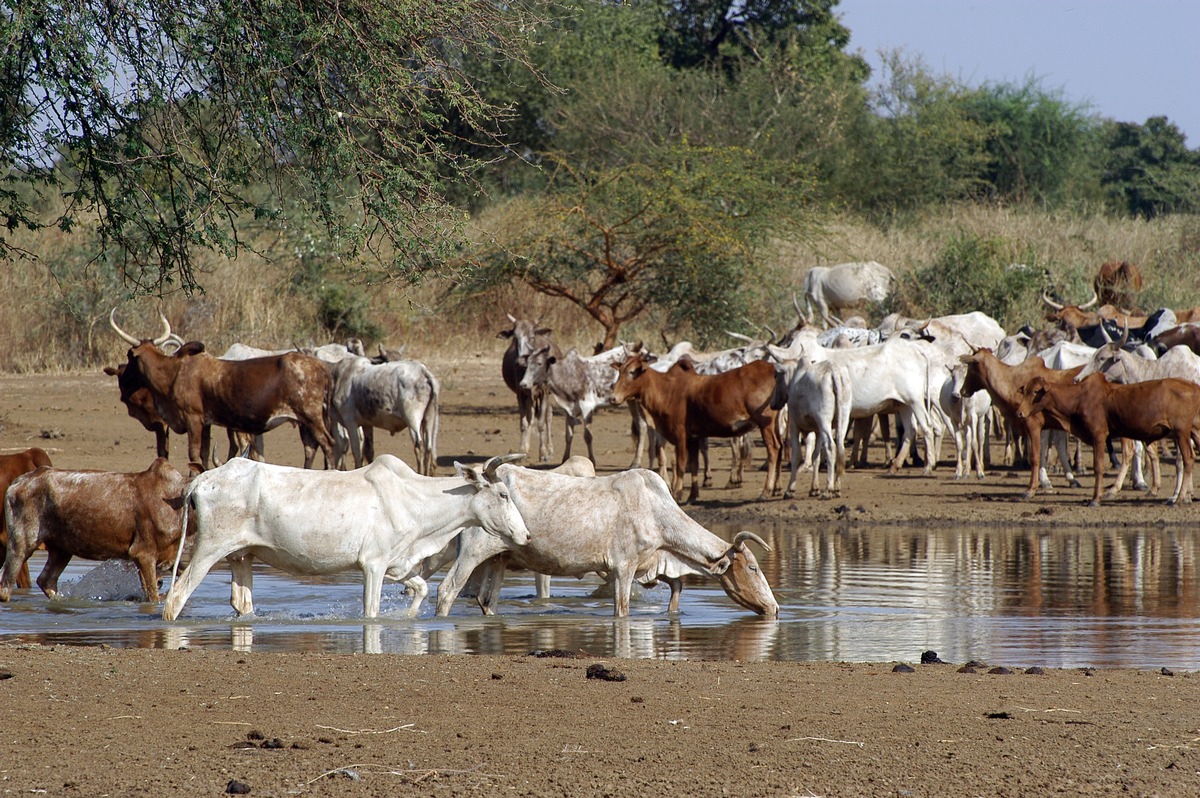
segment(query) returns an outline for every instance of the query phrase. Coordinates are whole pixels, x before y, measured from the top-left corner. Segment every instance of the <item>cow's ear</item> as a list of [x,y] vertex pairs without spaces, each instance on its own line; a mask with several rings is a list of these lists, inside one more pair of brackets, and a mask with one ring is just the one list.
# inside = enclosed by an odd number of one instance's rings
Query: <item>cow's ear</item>
[[506,329],[508,330],[503,330],[498,333],[496,337],[503,338],[512,338],[515,332],[511,329]]
[[549,335],[552,333],[552,329],[548,327],[541,327],[543,328],[538,328],[534,331],[536,335]]
[[557,358],[552,355],[547,358],[547,365],[552,365],[558,362]]
[[709,572],[713,575],[720,575],[727,572],[732,563],[731,558],[733,551],[732,549],[728,553],[709,565]]
[[116,368],[107,366],[102,370],[106,375],[113,376],[118,376],[118,372]]
[[455,461],[454,465],[457,477],[467,480],[478,488],[483,487],[486,483],[483,473],[478,468]]

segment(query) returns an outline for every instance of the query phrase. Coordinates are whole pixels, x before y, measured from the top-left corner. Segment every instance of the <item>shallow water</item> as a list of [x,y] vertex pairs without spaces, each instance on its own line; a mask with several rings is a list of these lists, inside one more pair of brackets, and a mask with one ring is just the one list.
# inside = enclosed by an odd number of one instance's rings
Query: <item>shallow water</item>
[[[416,618],[407,618],[410,600],[399,585],[385,584],[381,619],[366,624],[361,617],[361,580],[355,572],[328,578],[296,578],[256,565],[253,616],[235,618],[229,605],[229,574],[219,567],[206,578],[175,623],[161,621],[161,604],[76,598],[48,601],[37,591],[17,591],[8,606],[0,606],[0,642],[107,644],[117,647],[206,648],[263,651],[526,654],[537,649],[583,650],[594,656],[681,659],[915,661],[928,649],[950,663],[971,660],[1014,666],[1200,669],[1200,580],[1196,575],[1198,542],[1194,533],[1158,530],[966,530],[833,526],[819,529],[758,528],[774,550],[758,556],[782,609],[778,622],[761,619],[732,603],[715,582],[694,581],[685,587],[678,617],[665,614],[669,594],[665,586],[638,592],[629,619],[613,620],[611,599],[594,596],[599,580],[554,579],[551,599],[538,601],[529,574],[509,574],[496,617],[482,617],[471,599],[460,598],[448,618],[433,617],[434,590]],[[63,587],[89,573],[96,563],[74,561],[63,576]],[[45,559],[40,554],[29,562],[35,576]],[[715,529],[726,537],[739,530]]]

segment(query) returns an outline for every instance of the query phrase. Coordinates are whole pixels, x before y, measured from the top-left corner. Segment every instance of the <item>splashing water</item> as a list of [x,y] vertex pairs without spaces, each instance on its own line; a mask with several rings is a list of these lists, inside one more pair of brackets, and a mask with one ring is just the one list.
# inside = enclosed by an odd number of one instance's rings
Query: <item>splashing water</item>
[[145,601],[146,597],[142,588],[138,571],[134,563],[122,560],[107,560],[82,575],[78,580],[63,583],[59,589],[67,598],[88,599],[99,601]]

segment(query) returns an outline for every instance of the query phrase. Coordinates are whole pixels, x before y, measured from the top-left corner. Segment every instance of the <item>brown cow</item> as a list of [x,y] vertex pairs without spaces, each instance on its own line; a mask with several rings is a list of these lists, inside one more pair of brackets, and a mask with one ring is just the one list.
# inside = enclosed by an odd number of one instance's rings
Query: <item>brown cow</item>
[[1114,321],[1117,325],[1132,328],[1139,328],[1146,324],[1149,317],[1145,315],[1135,315],[1110,304],[1104,304],[1091,313],[1087,310],[1099,302],[1099,296],[1094,294],[1092,299],[1083,305],[1065,305],[1056,302],[1043,292],[1042,300],[1050,309],[1045,316],[1047,320],[1072,329],[1097,326],[1104,321]]
[[[1071,382],[1082,366],[1064,370],[1049,369],[1040,356],[1032,355],[1017,366],[1010,366],[997,359],[990,349],[975,349],[969,354],[960,356],[960,361],[969,367],[960,392],[967,397],[980,390],[988,390],[995,406],[1008,422],[1015,435],[1026,438],[1031,470],[1029,486],[1023,495],[1023,499],[1032,499],[1041,484],[1042,458],[1042,429],[1066,429],[1040,413],[1031,413],[1025,417],[1017,417],[1016,410],[1021,398],[1020,389],[1030,380],[1037,376],[1049,382]],[[1060,450],[1060,458],[1064,463],[1068,462],[1064,445]],[[1078,483],[1073,481],[1072,486],[1077,487]]]
[[684,468],[693,476],[688,502],[698,499],[700,485],[697,479],[699,441],[709,437],[736,437],[757,426],[767,451],[767,476],[761,499],[776,493],[781,442],[775,423],[778,409],[770,407],[776,384],[776,367],[764,361],[755,361],[735,369],[715,375],[699,375],[685,362],[677,363],[664,374],[649,368],[652,358],[640,352],[613,366],[619,373],[609,402],[619,405],[636,398],[653,419],[658,432],[675,447],[675,470],[672,480],[672,493],[678,497],[682,493]]
[[18,570],[41,544],[47,549],[47,561],[36,582],[46,596],[58,597],[58,579],[73,556],[94,560],[122,559],[136,562],[147,601],[158,601],[157,566],[173,563],[181,535],[180,511],[183,491],[190,480],[161,458],[156,458],[146,471],[134,473],[71,470],[43,467],[16,479],[7,492],[4,511],[9,525],[7,560],[0,581],[0,602],[9,600]]
[[[18,477],[39,467],[53,465],[46,452],[39,448],[30,448],[23,452],[7,455],[0,455],[0,498],[4,495],[11,483]],[[0,568],[5,563],[8,537],[6,522],[0,510]],[[27,564],[23,563],[16,577],[16,587],[27,588],[31,586]]]
[[1112,305],[1118,308],[1131,310],[1137,307],[1137,299],[1142,289],[1143,279],[1142,274],[1138,266],[1127,261],[1110,261],[1102,264],[1094,280],[1094,289],[1101,305]]
[[1110,383],[1098,372],[1076,383],[1052,384],[1037,376],[1024,386],[1017,412],[1019,419],[1041,413],[1068,428],[1084,442],[1092,445],[1095,483],[1091,506],[1098,506],[1100,502],[1106,441],[1110,434],[1148,443],[1169,437],[1176,443],[1178,455],[1175,491],[1166,504],[1191,503],[1193,455],[1192,440],[1200,410],[1200,385],[1184,380],[1170,378],[1127,384]]
[[1181,345],[1186,346],[1200,356],[1200,325],[1182,324],[1165,331],[1157,336],[1153,342],[1161,353],[1166,351],[1175,346]]
[[286,422],[298,423],[305,454],[304,467],[311,467],[318,446],[324,454],[327,468],[334,460],[332,441],[326,422],[326,410],[333,380],[326,364],[314,357],[296,352],[236,361],[222,360],[205,353],[203,343],[188,342],[174,355],[166,355],[152,340],[134,338],[114,325],[120,335],[131,343],[125,374],[152,393],[158,412],[172,429],[187,431],[189,461],[207,469],[211,451],[211,427],[214,423],[230,430],[258,435]]

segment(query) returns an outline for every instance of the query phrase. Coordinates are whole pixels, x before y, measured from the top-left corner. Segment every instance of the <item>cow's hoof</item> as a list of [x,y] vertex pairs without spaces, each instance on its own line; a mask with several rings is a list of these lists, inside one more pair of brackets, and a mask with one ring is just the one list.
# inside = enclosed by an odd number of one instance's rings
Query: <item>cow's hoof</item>
[[1081,488],[1084,486],[1076,479],[1070,479],[1068,485],[1072,488]]
[[1087,502],[1086,506],[1091,507],[1099,507],[1101,502],[1097,499],[1094,499],[1088,502]]
[[1023,492],[1021,498],[1027,501],[1033,499],[1035,495],[1035,491],[1030,491],[1026,490],[1028,491]]
[[1149,486],[1145,483],[1137,483],[1135,482],[1132,489],[1136,491],[1145,492],[1149,491]]

